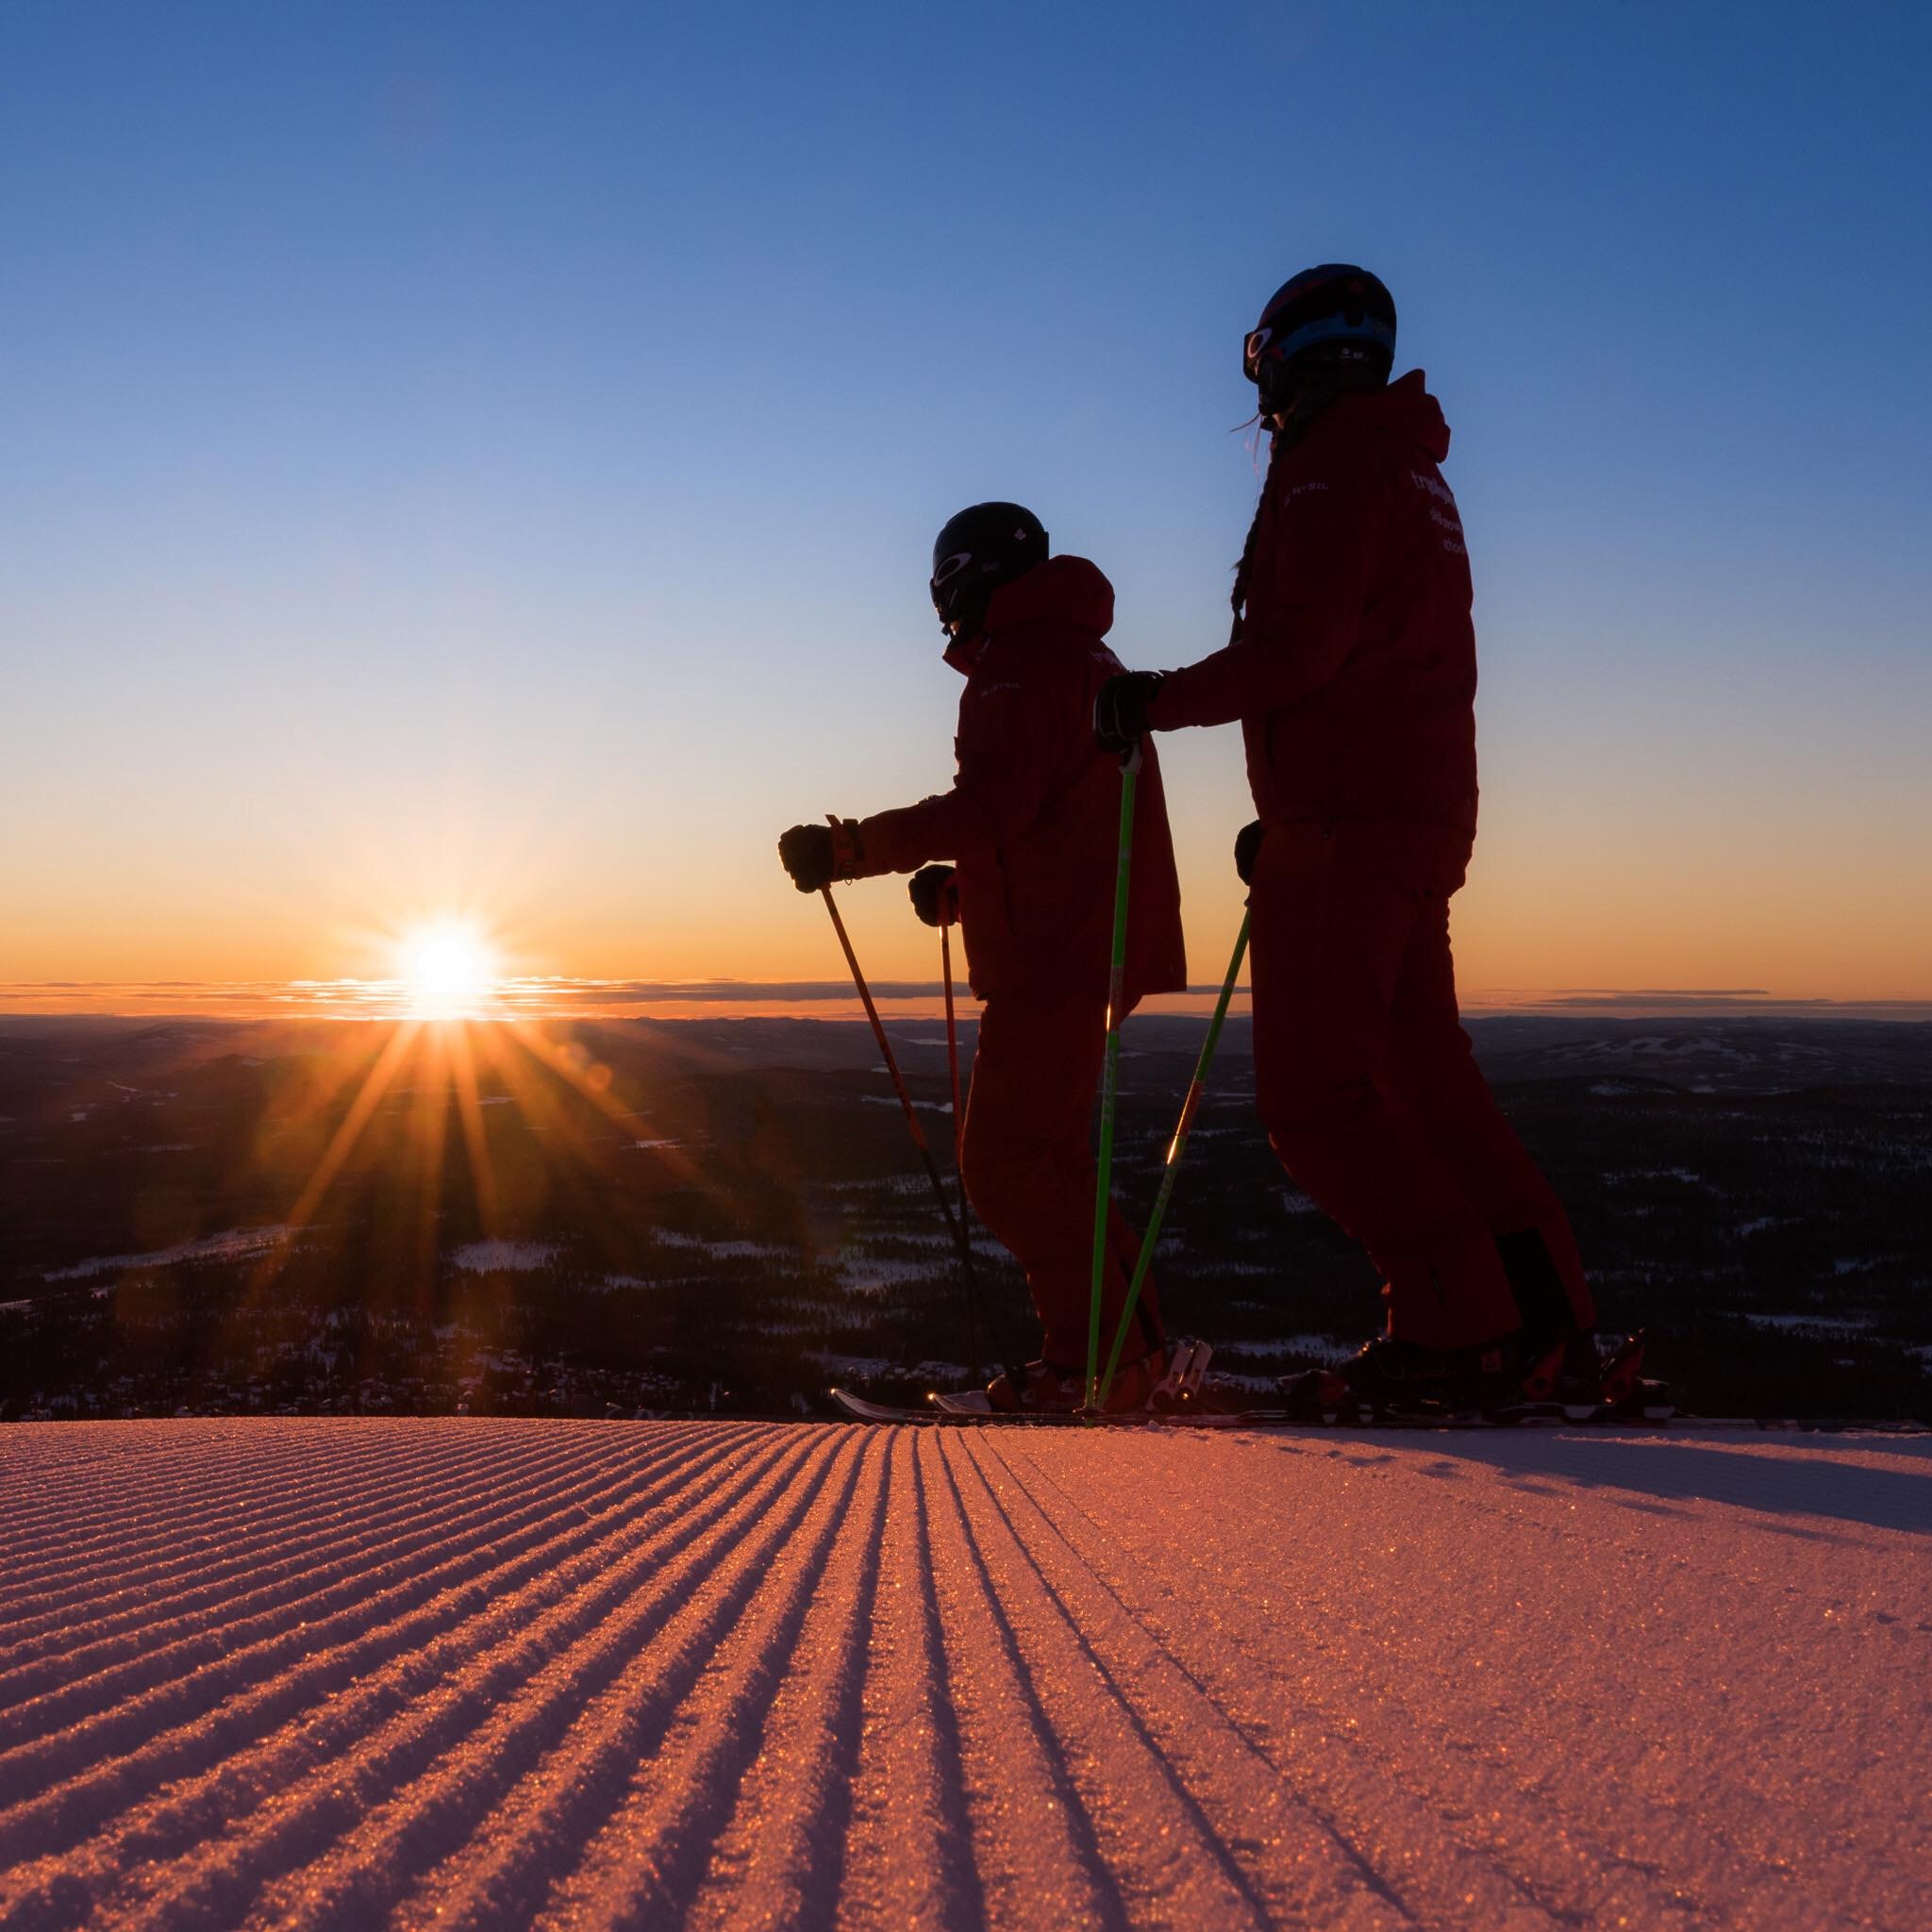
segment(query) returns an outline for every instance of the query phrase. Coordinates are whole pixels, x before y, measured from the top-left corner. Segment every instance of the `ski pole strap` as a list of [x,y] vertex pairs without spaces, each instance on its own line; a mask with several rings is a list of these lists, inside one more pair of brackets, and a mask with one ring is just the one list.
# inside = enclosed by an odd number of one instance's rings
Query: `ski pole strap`
[[1097,1407],[1101,1309],[1108,1244],[1111,1171],[1117,1094],[1136,789],[1141,760],[1139,744],[1122,760],[1122,794],[1116,870],[1114,913],[1095,1199],[1087,1370],[1085,1389],[1087,1407]]
[[1166,1158],[1161,1182],[1141,1243],[1124,1305],[1094,1401],[1096,1407],[1105,1402],[1118,1366],[1127,1330],[1135,1313],[1175,1184],[1179,1166],[1215,1054],[1249,940],[1251,914],[1244,915],[1229,964]]

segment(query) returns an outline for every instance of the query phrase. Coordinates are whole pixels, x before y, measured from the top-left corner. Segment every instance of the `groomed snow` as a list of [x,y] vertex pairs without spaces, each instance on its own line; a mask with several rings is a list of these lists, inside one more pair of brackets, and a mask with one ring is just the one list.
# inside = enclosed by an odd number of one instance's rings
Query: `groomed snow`
[[272,1419],[18,1425],[0,1431],[0,1924],[11,1926],[958,1926],[1924,1927],[1932,1877],[1932,1444],[1908,1440],[1549,1432],[1377,1436],[899,1430],[739,1423]]

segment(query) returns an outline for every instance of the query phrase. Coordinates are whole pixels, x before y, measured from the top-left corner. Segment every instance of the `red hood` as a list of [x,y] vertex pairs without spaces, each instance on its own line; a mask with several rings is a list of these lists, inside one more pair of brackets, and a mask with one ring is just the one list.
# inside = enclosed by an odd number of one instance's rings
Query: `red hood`
[[1089,560],[1074,555],[1056,556],[997,590],[990,602],[986,625],[982,633],[956,641],[944,651],[945,661],[965,675],[972,675],[990,637],[1043,622],[1058,624],[1103,637],[1110,627],[1114,612],[1114,591],[1108,577]]
[[1447,458],[1451,434],[1438,401],[1426,391],[1424,372],[1415,369],[1381,391],[1347,393],[1338,398],[1324,418],[1341,424],[1369,426],[1416,443],[1438,464]]
[[1035,623],[1053,622],[1104,636],[1110,627],[1114,613],[1114,592],[1110,582],[1093,563],[1076,556],[1063,555],[1052,558],[994,592],[989,608],[986,629],[991,634]]

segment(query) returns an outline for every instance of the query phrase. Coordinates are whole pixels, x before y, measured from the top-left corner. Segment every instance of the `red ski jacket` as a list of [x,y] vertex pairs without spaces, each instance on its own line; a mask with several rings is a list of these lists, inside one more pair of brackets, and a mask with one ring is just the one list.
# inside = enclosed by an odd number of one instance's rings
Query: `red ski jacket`
[[1345,393],[1317,418],[1301,442],[1274,453],[1264,487],[1246,584],[1244,618],[1235,642],[1165,679],[1148,720],[1156,730],[1242,721],[1252,794],[1263,823],[1324,817],[1419,822],[1474,833],[1477,795],[1474,704],[1476,676],[1470,572],[1457,505],[1438,468],[1449,446],[1449,429],[1419,370],[1379,391]]
[[[946,660],[967,676],[956,737],[957,776],[949,791],[860,822],[858,876],[910,871],[931,860],[955,862],[972,989],[982,998],[1013,991],[1106,999],[1109,973],[1120,802],[1119,761],[1095,748],[1091,711],[1099,685],[1122,667],[1102,641],[1113,619],[1113,588],[1093,563],[1060,555],[995,591],[982,635],[949,647]],[[1137,795],[1124,990],[1127,1010],[1147,993],[1182,990],[1186,979],[1177,878],[1158,761],[1147,743]]]

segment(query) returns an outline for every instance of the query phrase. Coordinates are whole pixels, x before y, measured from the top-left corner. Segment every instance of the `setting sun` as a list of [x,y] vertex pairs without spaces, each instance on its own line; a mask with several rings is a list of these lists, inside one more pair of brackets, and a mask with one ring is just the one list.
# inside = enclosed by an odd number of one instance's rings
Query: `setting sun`
[[459,924],[446,924],[421,929],[403,942],[403,966],[413,1015],[425,1018],[448,1018],[461,1015],[495,983],[496,971],[488,947],[473,929]]

